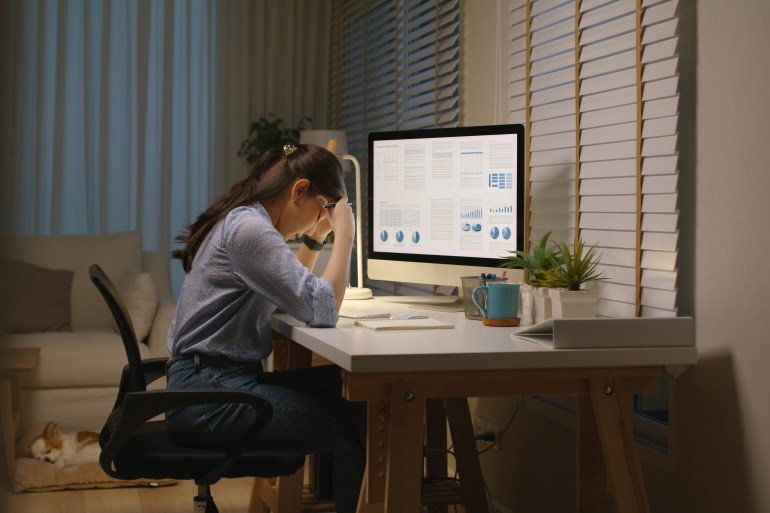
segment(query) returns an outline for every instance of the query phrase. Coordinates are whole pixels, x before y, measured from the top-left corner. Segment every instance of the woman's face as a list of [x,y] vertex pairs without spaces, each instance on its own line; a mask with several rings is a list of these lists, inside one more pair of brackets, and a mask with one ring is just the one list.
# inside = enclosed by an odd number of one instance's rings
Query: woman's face
[[299,238],[306,232],[312,233],[316,225],[326,217],[327,211],[321,206],[328,201],[322,195],[311,195],[308,190],[309,182],[304,179],[300,179],[291,188],[291,193],[285,201],[279,220],[275,227],[283,236],[286,241]]

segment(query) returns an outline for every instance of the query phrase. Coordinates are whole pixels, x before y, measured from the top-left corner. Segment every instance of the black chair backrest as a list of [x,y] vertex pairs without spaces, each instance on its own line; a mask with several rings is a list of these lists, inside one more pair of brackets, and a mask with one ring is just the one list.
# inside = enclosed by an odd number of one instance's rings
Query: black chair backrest
[[94,264],[89,267],[89,276],[107,303],[119,330],[128,360],[130,383],[130,391],[145,391],[147,386],[142,368],[142,360],[136,335],[127,309],[113,283],[99,265]]

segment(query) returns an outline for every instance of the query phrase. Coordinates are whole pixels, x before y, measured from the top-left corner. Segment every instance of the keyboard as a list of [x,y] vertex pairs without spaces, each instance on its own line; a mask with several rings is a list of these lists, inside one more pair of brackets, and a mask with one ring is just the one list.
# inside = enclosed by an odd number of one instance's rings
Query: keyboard
[[368,308],[345,305],[343,305],[339,312],[339,316],[341,317],[353,319],[366,319],[387,318],[391,317],[391,313],[379,310]]

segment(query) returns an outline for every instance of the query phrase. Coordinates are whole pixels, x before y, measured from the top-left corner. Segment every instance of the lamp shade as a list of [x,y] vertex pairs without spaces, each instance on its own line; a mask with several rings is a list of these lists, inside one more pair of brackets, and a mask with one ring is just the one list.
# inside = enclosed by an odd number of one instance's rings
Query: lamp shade
[[345,130],[335,130],[319,129],[317,130],[304,130],[300,132],[300,138],[299,142],[302,144],[313,144],[323,148],[327,148],[328,141],[332,139],[338,142],[337,143],[336,154],[348,154],[348,148]]

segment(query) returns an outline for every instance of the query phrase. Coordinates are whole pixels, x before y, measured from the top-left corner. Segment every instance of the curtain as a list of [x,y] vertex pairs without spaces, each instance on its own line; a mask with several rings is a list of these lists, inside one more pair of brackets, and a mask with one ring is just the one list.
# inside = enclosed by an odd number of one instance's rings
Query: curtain
[[218,160],[216,188],[221,191],[244,176],[248,168],[237,154],[241,142],[247,135],[250,123],[261,116],[272,114],[284,121],[283,127],[295,127],[298,119],[307,116],[313,120],[306,128],[327,128],[329,124],[329,97],[331,0],[219,0],[217,4],[218,26],[218,54],[216,111],[220,113],[215,137]]
[[[325,127],[327,114],[329,2],[206,0],[6,0],[0,3],[1,50],[0,54],[0,231],[23,234],[99,234],[127,230],[140,230],[145,250],[171,251],[174,237],[220,192],[247,173],[248,167],[236,154],[251,121],[270,112],[290,123],[299,116],[309,116]],[[175,290],[181,281],[181,266],[173,265]]]

